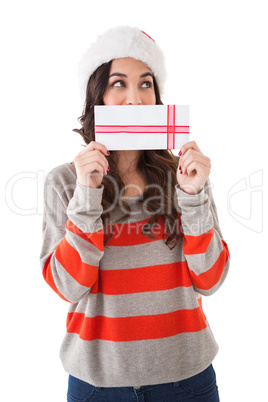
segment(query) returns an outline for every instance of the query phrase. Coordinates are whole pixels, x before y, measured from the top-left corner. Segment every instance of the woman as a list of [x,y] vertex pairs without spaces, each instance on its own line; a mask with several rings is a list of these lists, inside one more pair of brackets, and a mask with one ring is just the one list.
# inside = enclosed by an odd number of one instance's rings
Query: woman
[[210,295],[220,287],[226,276],[229,264],[229,253],[219,228],[216,210],[209,186],[210,161],[200,150],[195,142],[190,142],[181,147],[179,160],[168,150],[144,151],[111,151],[94,140],[94,105],[145,105],[160,104],[165,75],[162,53],[152,38],[134,27],[114,28],[98,38],[83,58],[80,69],[82,89],[86,88],[85,108],[80,120],[82,127],[79,131],[87,145],[75,158],[73,163],[67,163],[54,169],[47,177],[45,187],[44,239],[41,260],[44,278],[57,294],[70,303],[67,321],[67,331],[60,353],[63,365],[69,376],[68,401],[183,401],[194,400],[210,402],[219,400],[215,374],[211,363],[219,350],[202,309],[201,295]]

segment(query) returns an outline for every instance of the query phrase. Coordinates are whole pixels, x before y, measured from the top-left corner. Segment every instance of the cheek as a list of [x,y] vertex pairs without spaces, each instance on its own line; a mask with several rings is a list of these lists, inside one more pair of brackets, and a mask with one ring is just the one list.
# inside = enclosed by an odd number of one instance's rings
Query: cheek
[[120,105],[122,101],[122,94],[121,97],[119,93],[118,93],[107,91],[104,96],[103,99],[104,105]]
[[154,91],[153,90],[152,99],[152,104],[156,104],[156,96]]
[[155,92],[153,91],[148,92],[150,91],[148,91],[143,97],[143,103],[145,104],[152,105],[156,104],[156,99]]

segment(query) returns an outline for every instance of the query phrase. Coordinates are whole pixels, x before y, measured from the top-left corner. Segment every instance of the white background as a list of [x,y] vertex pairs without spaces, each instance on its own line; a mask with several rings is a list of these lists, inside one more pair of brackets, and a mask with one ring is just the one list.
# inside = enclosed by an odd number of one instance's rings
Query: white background
[[156,1],[90,1],[78,0],[14,1],[10,0],[0,7],[1,53],[1,227],[1,401],[26,400],[30,402],[62,402],[66,400],[67,374],[63,371],[58,354],[65,331],[65,321],[68,305],[55,294],[43,280],[39,263],[43,203],[42,194],[44,177],[53,167],[72,160],[81,149],[82,138],[71,130],[80,126],[76,119],[81,115],[83,103],[77,84],[77,64],[84,51],[96,37],[110,27],[127,24],[139,27],[155,39],[166,54],[168,77],[163,103],[190,104],[191,137],[212,160],[211,180],[223,233],[231,252],[231,271],[222,288],[214,295],[203,300],[205,311],[221,350],[214,361],[222,402],[263,401],[267,399],[267,260],[266,256],[267,222],[263,207],[267,199],[267,158],[266,154],[268,129],[267,116],[268,105],[267,10],[265,1],[214,0]]

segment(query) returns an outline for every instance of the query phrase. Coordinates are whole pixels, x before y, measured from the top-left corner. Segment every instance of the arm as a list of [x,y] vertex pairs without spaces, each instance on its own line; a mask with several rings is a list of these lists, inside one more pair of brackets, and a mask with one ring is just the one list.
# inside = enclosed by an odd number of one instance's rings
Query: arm
[[190,142],[182,147],[177,175],[179,185],[177,189],[178,204],[181,209],[181,218],[184,235],[183,240],[183,250],[188,266],[194,288],[200,293],[204,295],[209,295],[215,292],[222,284],[227,274],[229,267],[229,253],[227,245],[223,239],[219,226],[216,208],[212,195],[208,178],[211,166],[209,157],[204,156],[195,142]]
[[[103,238],[102,207],[101,203],[103,190],[101,183],[103,176],[108,171],[108,163],[104,155],[109,155],[106,147],[93,141],[78,154],[74,161],[77,177],[76,188],[69,203],[67,194],[70,190],[70,183],[61,179],[57,174],[52,184],[47,178],[45,185],[45,209],[43,229],[43,245],[41,253],[41,260],[42,272],[45,280],[58,295],[71,303],[75,303],[82,299],[87,292],[96,292],[99,262],[104,253]],[[58,193],[64,187],[64,195]]]
[[228,247],[222,237],[220,229],[215,205],[210,188],[209,182],[207,182],[200,194],[190,195],[177,188],[178,203],[181,209],[181,221],[184,233],[183,238],[183,252],[188,266],[191,279],[195,290],[201,294],[209,296],[214,293],[222,284],[228,272],[229,266],[229,254]]
[[101,202],[103,188],[93,189],[81,185],[77,182],[73,196],[68,205],[67,210],[57,189],[57,184],[46,181],[45,186],[45,208],[43,230],[43,244],[40,258],[43,276],[46,281],[50,286],[61,298],[72,303],[78,302],[86,293],[90,291],[97,280],[98,276],[98,266],[103,254],[103,232],[101,216],[102,211]]

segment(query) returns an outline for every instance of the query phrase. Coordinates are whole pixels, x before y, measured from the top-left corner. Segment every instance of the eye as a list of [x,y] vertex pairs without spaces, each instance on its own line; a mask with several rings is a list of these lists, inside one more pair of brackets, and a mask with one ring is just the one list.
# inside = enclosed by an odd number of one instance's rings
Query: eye
[[154,84],[150,81],[146,81],[142,83],[141,86],[143,88],[151,88],[153,85]]
[[124,81],[120,80],[116,81],[110,85],[112,86],[110,87],[124,87],[126,86]]

